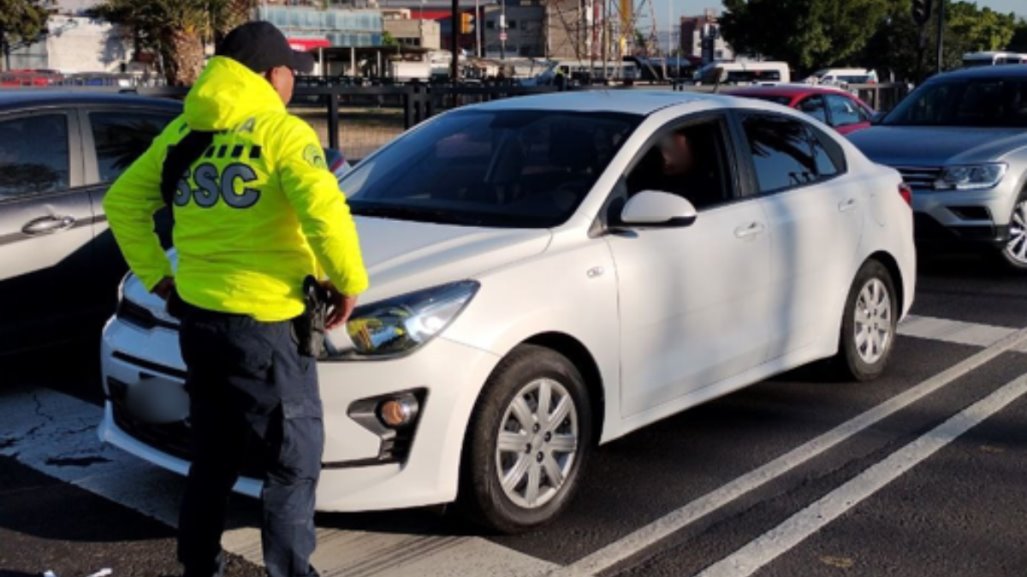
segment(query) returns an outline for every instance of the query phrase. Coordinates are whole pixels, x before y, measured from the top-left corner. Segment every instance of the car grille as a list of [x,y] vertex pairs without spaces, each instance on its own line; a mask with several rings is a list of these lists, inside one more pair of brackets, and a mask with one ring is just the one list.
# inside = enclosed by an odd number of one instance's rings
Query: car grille
[[161,319],[155,316],[150,310],[127,299],[124,298],[119,302],[116,314],[117,318],[133,325],[149,330],[158,326],[174,330],[177,330],[178,324]]
[[934,189],[934,185],[937,180],[941,178],[942,170],[940,167],[916,167],[900,166],[895,168],[900,172],[905,183],[915,189]]

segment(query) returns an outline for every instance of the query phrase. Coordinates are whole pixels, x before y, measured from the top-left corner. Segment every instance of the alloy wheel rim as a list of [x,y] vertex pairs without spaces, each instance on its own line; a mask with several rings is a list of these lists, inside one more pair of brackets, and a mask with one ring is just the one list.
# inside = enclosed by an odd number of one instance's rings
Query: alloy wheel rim
[[526,509],[536,509],[545,505],[555,498],[564,485],[577,457],[579,436],[577,409],[573,399],[565,387],[555,380],[543,378],[532,381],[523,387],[511,401],[500,420],[495,455],[497,476],[504,493],[514,504]]
[[1020,264],[1027,265],[1027,198],[1019,201],[1013,211],[1009,229],[1010,238],[1005,249],[1007,255],[1016,262]]
[[892,342],[894,328],[893,323],[892,304],[887,288],[879,278],[873,278],[865,283],[859,292],[854,313],[854,326],[856,349],[859,356],[864,362],[871,365],[876,363],[884,357]]

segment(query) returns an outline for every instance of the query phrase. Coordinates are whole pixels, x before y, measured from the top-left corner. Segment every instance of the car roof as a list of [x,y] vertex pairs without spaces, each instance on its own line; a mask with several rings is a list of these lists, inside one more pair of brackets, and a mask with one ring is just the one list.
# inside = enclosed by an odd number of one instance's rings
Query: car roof
[[1000,65],[966,68],[957,70],[936,75],[928,79],[928,82],[941,81],[959,79],[999,79],[1010,78],[1027,79],[1027,64],[1005,64]]
[[502,99],[462,108],[477,110],[564,110],[586,112],[630,113],[641,115],[649,115],[668,107],[683,104],[703,102],[715,102],[725,104],[733,102],[728,96],[707,93],[646,90],[588,90],[584,91],[550,93]]
[[776,96],[784,96],[791,97],[809,94],[835,94],[839,95],[852,96],[851,94],[837,87],[809,85],[775,85],[773,86],[758,86],[731,88],[724,93],[739,96],[755,95]]
[[148,97],[131,94],[100,92],[36,89],[16,89],[14,90],[0,90],[0,111],[34,107],[57,106],[104,105],[129,106],[142,106],[166,108],[171,111],[181,111],[181,101],[165,98]]

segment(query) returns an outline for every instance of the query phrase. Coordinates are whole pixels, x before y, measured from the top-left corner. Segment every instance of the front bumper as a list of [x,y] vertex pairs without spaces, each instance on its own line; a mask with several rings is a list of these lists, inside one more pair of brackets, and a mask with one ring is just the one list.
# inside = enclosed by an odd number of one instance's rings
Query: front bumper
[[[456,498],[461,450],[469,417],[481,388],[500,359],[497,355],[439,337],[414,354],[393,360],[346,362],[321,361],[318,366],[326,439],[316,507],[323,511],[360,511],[400,508],[450,502]],[[165,327],[144,328],[113,318],[105,327],[101,346],[103,382],[108,399],[99,432],[101,440],[178,474],[188,473],[188,441],[179,437],[187,434],[187,402],[182,410],[184,365],[179,354],[177,332]],[[348,415],[349,409],[358,400],[415,389],[424,391],[425,399],[406,456],[398,461],[382,461],[383,438]],[[139,420],[127,409],[138,405],[123,400],[149,390],[160,391],[160,409]],[[234,490],[253,496],[259,495],[260,485],[254,470],[246,470]]]
[[915,212],[915,235],[919,244],[973,244],[1003,246],[1009,239],[1009,220],[1016,198],[1015,192],[1006,189],[1011,185],[1003,182],[999,187],[978,191],[937,191],[919,188],[913,188],[913,208]]

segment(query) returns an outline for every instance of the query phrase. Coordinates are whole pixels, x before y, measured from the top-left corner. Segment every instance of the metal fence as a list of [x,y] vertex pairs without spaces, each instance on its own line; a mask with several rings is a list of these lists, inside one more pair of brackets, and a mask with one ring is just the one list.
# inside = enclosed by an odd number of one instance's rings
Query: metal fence
[[[461,85],[418,83],[360,86],[345,82],[338,83],[325,79],[312,86],[297,85],[293,100],[289,106],[290,111],[306,120],[328,146],[341,150],[349,159],[360,159],[387,143],[407,129],[441,112],[461,106],[517,96],[555,92],[556,86],[523,87],[511,84],[465,84]],[[889,110],[909,91],[905,84],[873,84],[869,85],[852,85],[847,88],[881,112]],[[69,89],[82,91],[133,92],[141,95],[182,99],[189,89],[178,87],[138,87],[127,89],[110,86],[86,86]],[[630,90],[634,89],[715,92],[714,86],[673,85],[636,87],[624,86],[607,87],[599,86],[570,87],[569,90],[605,89],[610,90]]]

